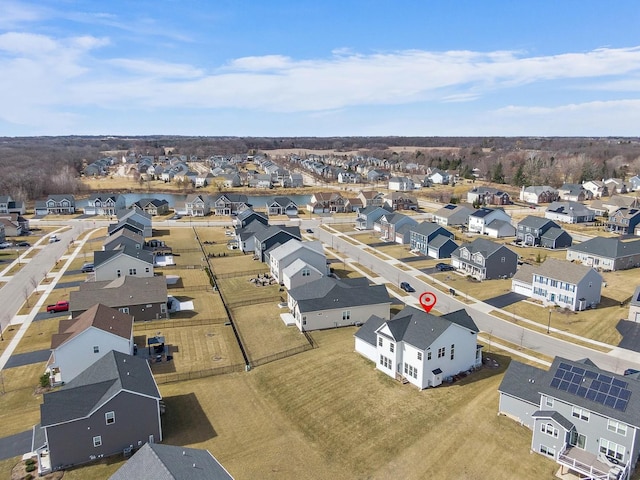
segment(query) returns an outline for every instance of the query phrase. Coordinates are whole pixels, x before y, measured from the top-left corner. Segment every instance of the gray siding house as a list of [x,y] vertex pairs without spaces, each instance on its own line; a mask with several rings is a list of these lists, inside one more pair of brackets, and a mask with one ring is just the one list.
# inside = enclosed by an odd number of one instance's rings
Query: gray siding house
[[451,254],[458,246],[454,241],[455,235],[436,223],[426,222],[422,222],[416,226],[411,227],[410,238],[410,250],[434,258],[449,258]]
[[623,240],[616,238],[595,237],[586,241],[571,247],[567,250],[567,260],[580,262],[585,265],[604,270],[620,270],[634,268],[640,266],[640,239],[631,239]]
[[434,222],[443,226],[454,226],[467,225],[469,216],[476,210],[460,205],[449,204],[436,211],[433,215]]
[[484,238],[476,238],[473,242],[461,245],[451,254],[452,262],[452,266],[458,270],[480,280],[493,279],[511,277],[516,272],[517,266],[518,255],[514,252],[506,247]]
[[89,462],[96,459],[121,453],[132,446],[138,448],[148,442],[162,441],[162,430],[160,418],[160,403],[161,397],[147,360],[111,350],[72,380],[56,391],[44,394],[41,409],[41,427],[44,431],[45,445],[38,445],[40,471],[57,470]]
[[562,467],[562,473],[569,473],[596,480],[629,479],[634,470],[640,450],[640,382],[633,376],[624,376],[600,369],[587,358],[576,362],[556,356],[548,372],[512,360],[499,387],[499,413],[514,419],[532,430],[531,450],[552,459]]
[[[531,215],[530,214],[518,223],[516,237],[523,245],[536,246],[542,246],[548,248],[564,248],[570,246],[573,238],[556,223],[552,220]],[[548,232],[550,234],[545,236]]]

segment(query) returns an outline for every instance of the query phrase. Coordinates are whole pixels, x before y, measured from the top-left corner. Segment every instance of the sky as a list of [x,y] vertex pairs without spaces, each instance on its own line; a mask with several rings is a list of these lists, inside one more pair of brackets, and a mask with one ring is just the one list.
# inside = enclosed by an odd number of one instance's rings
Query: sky
[[431,0],[292,0],[100,0],[0,0],[0,136],[79,135],[317,136],[640,136],[640,3],[636,0],[437,1]]

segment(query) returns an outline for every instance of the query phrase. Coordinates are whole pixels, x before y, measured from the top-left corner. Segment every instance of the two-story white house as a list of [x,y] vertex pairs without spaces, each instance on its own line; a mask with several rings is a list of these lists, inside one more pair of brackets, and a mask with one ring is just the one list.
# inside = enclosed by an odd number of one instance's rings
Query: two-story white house
[[52,384],[57,385],[71,380],[105,354],[112,350],[127,354],[133,354],[134,345],[133,340],[133,317],[118,310],[101,304],[95,305],[73,319],[64,319],[60,321],[58,333],[53,334],[51,341],[51,355],[46,367],[46,371],[50,376]]
[[518,273],[512,278],[512,291],[522,294],[541,302],[545,305],[557,306],[575,311],[580,311],[590,307],[594,307],[600,303],[603,278],[594,268],[553,258],[547,258],[543,264],[538,267],[526,266],[522,274]]
[[598,368],[589,358],[576,361],[556,357],[548,371],[512,360],[499,387],[499,413],[513,419],[532,430],[531,451],[538,453],[554,461],[562,467],[562,473],[595,480],[628,480],[634,471],[640,452],[640,382],[637,374],[623,376]]
[[412,307],[406,307],[389,321],[373,315],[355,334],[355,350],[376,364],[376,368],[392,378],[404,379],[421,389],[438,386],[445,380],[461,372],[476,368],[482,364],[481,347],[477,343],[478,328],[467,312],[463,309],[438,317]]
[[84,213],[88,215],[94,215],[111,216],[115,215],[118,211],[126,208],[125,197],[122,195],[117,194],[109,195],[101,195],[99,194],[90,196],[84,209]]
[[416,188],[412,179],[407,177],[391,177],[388,182],[388,189],[392,191],[412,191]]
[[[501,221],[507,224],[511,225],[511,218],[502,208],[492,208],[482,207],[469,215],[468,220],[468,229],[470,233],[488,234],[487,228],[493,221]],[[514,228],[513,234],[515,234],[515,230]]]

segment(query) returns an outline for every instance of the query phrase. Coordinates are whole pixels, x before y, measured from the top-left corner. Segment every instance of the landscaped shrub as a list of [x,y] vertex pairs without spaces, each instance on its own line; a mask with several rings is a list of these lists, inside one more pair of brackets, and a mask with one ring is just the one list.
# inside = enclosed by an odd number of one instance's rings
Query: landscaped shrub
[[35,464],[35,460],[32,458],[28,458],[30,459],[25,460],[25,465],[30,466],[30,465],[34,465]]
[[25,470],[27,472],[32,472],[32,471],[36,470],[36,464],[26,465]]
[[41,375],[39,379],[40,386],[44,388],[49,387],[50,385],[50,379],[49,375],[45,373],[46,374]]

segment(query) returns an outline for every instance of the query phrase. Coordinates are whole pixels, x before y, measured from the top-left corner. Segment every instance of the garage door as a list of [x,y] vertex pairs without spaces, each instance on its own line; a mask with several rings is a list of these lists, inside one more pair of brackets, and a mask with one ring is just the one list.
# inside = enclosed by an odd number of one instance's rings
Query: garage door
[[529,297],[533,296],[532,295],[532,285],[515,281],[512,281],[512,291],[515,291],[513,292]]

